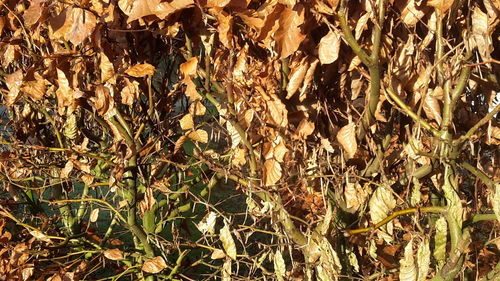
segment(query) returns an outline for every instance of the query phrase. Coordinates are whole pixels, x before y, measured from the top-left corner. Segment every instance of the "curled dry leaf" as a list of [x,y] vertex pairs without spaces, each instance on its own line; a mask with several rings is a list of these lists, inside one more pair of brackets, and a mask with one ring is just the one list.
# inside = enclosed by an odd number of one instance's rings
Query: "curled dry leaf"
[[158,273],[167,267],[165,260],[160,256],[155,257],[155,258],[145,261],[142,266],[142,271],[149,273],[155,274]]
[[208,142],[208,134],[205,130],[201,129],[196,129],[198,130],[193,131],[186,135],[190,138],[195,141],[206,143]]
[[103,255],[107,258],[111,260],[122,260],[124,257],[123,253],[121,250],[117,249],[108,249],[103,252]]
[[349,124],[343,127],[338,131],[337,136],[337,141],[341,144],[347,155],[347,158],[353,158],[356,153],[357,149],[356,128],[355,124],[351,121]]
[[149,76],[153,75],[155,71],[155,67],[153,65],[146,63],[142,64],[137,64],[131,67],[125,71],[125,73],[131,76],[136,77],[142,77]]

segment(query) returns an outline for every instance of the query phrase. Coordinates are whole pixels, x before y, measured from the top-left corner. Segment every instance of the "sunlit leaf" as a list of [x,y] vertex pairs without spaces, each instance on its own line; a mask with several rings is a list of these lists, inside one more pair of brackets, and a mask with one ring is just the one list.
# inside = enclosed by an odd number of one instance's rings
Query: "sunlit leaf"
[[[59,17],[64,20],[63,24],[57,28],[54,29],[53,37],[59,37],[61,36],[75,45],[79,45],[81,43],[91,35],[95,28],[97,23],[97,19],[94,14],[87,10],[74,6],[69,6],[68,8],[62,11]],[[53,26],[57,26],[61,23],[54,23]]]
[[216,259],[220,259],[226,257],[226,255],[224,251],[220,249],[215,249],[212,251],[211,258],[211,259],[215,260]]
[[188,130],[194,128],[193,116],[189,113],[188,113],[179,120],[180,124],[182,130]]
[[418,247],[417,254],[417,262],[416,260],[418,267],[418,277],[417,281],[422,281],[427,280],[427,276],[430,268],[431,260],[430,261],[431,254],[430,250],[429,239],[426,237],[420,244]]
[[441,107],[437,98],[430,94],[427,94],[424,100],[423,108],[426,114],[429,118],[434,120],[440,125],[442,121],[441,111]]
[[444,16],[449,9],[450,9],[454,2],[454,0],[429,0],[428,2],[427,0],[427,5],[434,7],[441,11],[441,14]]
[[226,253],[232,260],[236,260],[236,256],[237,254],[236,250],[236,246],[230,231],[229,226],[225,220],[224,222],[224,227],[220,230],[220,234],[219,236],[221,241],[223,245],[223,247]]
[[[46,235],[40,231],[35,229],[28,232],[38,240],[45,242],[51,242],[52,240]],[[1,234],[1,230],[0,232]]]
[[194,116],[201,116],[205,115],[206,111],[206,108],[200,100],[193,102],[189,107],[189,113]]
[[197,228],[204,234],[208,232],[209,233],[213,235],[215,232],[215,225],[217,217],[217,215],[215,212],[211,212],[205,216],[200,223],[197,224]]
[[307,61],[307,57],[304,57],[298,66],[291,71],[288,78],[289,79],[286,90],[287,94],[286,99],[290,99],[297,91],[302,84],[303,81],[307,70],[309,66],[308,62]]
[[446,249],[448,229],[446,220],[442,215],[435,223],[434,246],[433,256],[437,260],[438,264],[438,269],[442,267],[444,264],[446,257]]
[[28,26],[34,25],[34,24],[38,22],[38,21],[42,15],[43,10],[42,5],[45,1],[43,0],[30,0],[30,4],[28,9],[23,13],[24,23]]
[[100,56],[100,63],[101,79],[101,83],[104,83],[109,81],[109,83],[114,84],[116,83],[115,75],[116,75],[113,64],[111,63],[109,59],[104,52],[101,51]]
[[232,281],[231,274],[232,276],[232,260],[228,258],[224,262],[222,270],[222,281]]
[[23,76],[24,78],[23,71],[20,69],[15,72],[6,76],[5,81],[9,90],[8,94],[6,96],[6,105],[11,106],[19,99],[20,95],[20,90],[23,83]]
[[294,9],[287,7],[280,13],[279,23],[279,27],[274,36],[278,48],[279,58],[283,58],[287,57],[293,53],[297,50],[301,43],[305,38],[305,34],[302,34],[300,26],[304,23],[304,8],[301,4],[297,4]]
[[473,37],[473,41],[477,47],[483,61],[491,61],[491,53],[493,50],[491,35],[489,28],[489,24],[488,15],[481,10],[477,5],[473,10],[472,17],[472,22],[471,24]]
[[363,31],[367,29],[368,27],[367,23],[371,16],[372,16],[372,12],[370,11],[368,12],[363,14],[359,19],[356,24],[355,30],[355,34],[354,35],[356,40],[360,40],[359,39],[361,36]]
[[98,218],[99,214],[99,208],[96,208],[92,210],[90,215],[89,220],[91,222],[96,222]]
[[401,12],[401,18],[406,25],[413,26],[417,24],[425,15],[425,10],[424,10],[416,5],[415,0],[407,0],[406,4]]
[[208,134],[205,130],[201,129],[197,129],[197,130],[190,132],[187,136],[193,140],[196,141],[204,143],[207,143],[208,141]]
[[407,245],[404,250],[404,256],[400,261],[400,265],[399,280],[404,281],[416,281],[417,279],[417,271],[414,260],[413,247],[413,240],[410,240],[410,241]]
[[66,120],[64,126],[64,132],[63,130],[64,135],[67,139],[72,140],[76,138],[77,134],[77,124],[76,115],[74,114],[70,114]]
[[496,183],[495,186],[494,194],[492,202],[493,210],[496,215],[498,221],[500,222],[500,183]]
[[180,71],[185,77],[188,76],[192,76],[196,74],[197,67],[198,61],[198,57],[193,57],[188,60],[180,65]]
[[315,129],[315,125],[313,121],[310,121],[307,117],[306,119],[302,119],[297,128],[295,132],[295,135],[297,135],[299,139],[305,140],[309,136],[313,133]]
[[105,257],[111,260],[122,260],[124,257],[123,253],[121,250],[114,248],[116,249],[109,249],[104,251],[103,254]]
[[42,99],[46,92],[46,87],[48,83],[39,73],[35,73],[34,76],[35,80],[25,81],[22,86],[21,90],[26,93],[34,100],[38,100]]
[[264,164],[263,176],[265,185],[273,185],[277,183],[281,177],[282,175],[282,170],[281,166],[278,161],[272,158],[265,161]]
[[351,121],[350,123],[340,129],[337,134],[337,139],[338,141],[342,146],[346,153],[347,158],[353,158],[356,153],[357,149],[356,128],[355,124]]
[[187,136],[185,135],[181,136],[175,143],[174,150],[174,154],[175,154],[180,151],[183,146],[183,145],[187,139]]
[[278,279],[279,280],[284,280],[285,275],[286,271],[286,267],[285,262],[279,249],[277,249],[274,255],[273,264],[274,262],[274,272]]
[[136,77],[140,77],[149,76],[153,75],[155,71],[155,67],[153,65],[146,63],[142,63],[144,64],[137,64],[131,67],[125,71],[125,73],[131,76]]
[[167,268],[167,265],[165,261],[162,256],[158,256],[156,257],[148,260],[143,263],[142,267],[142,271],[149,273],[153,273],[154,274],[158,273],[164,269]]

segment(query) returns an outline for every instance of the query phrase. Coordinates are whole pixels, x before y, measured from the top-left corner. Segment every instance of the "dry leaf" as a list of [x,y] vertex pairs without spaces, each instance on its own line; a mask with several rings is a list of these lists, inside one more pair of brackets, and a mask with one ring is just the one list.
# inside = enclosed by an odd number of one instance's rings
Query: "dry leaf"
[[281,177],[282,175],[282,170],[281,166],[278,161],[272,158],[265,161],[264,166],[263,174],[264,180],[264,185],[273,185],[277,183]]
[[303,81],[307,70],[309,66],[308,62],[307,61],[307,57],[304,57],[298,66],[293,69],[289,75],[288,79],[289,79],[286,90],[287,94],[286,99],[290,99],[297,91],[302,84]]
[[183,63],[179,66],[180,72],[185,76],[183,77],[191,76],[195,75],[197,70],[198,58],[199,57],[192,57],[187,61]]
[[142,271],[149,273],[155,274],[158,273],[164,269],[167,268],[167,265],[165,261],[162,256],[158,256],[154,258],[146,261],[145,261],[142,266]]
[[427,1],[427,3],[428,6],[434,7],[441,11],[442,16],[444,16],[454,3],[454,0],[431,0]]
[[103,255],[107,258],[111,260],[122,260],[124,257],[123,253],[121,250],[117,249],[108,249],[103,252]]
[[93,209],[90,215],[90,219],[89,217],[90,222],[96,222],[98,218],[99,214],[99,209],[97,208],[95,209]]
[[193,129],[194,127],[193,116],[189,113],[187,114],[179,120],[180,124],[182,130],[186,130]]
[[112,84],[116,84],[115,72],[113,64],[111,63],[109,59],[105,54],[105,53],[101,51],[100,56],[100,66],[99,66],[101,73],[101,83],[103,83],[108,82]]
[[280,14],[279,23],[279,27],[274,36],[275,40],[277,44],[279,56],[280,59],[287,57],[292,54],[297,50],[301,43],[305,38],[306,35],[301,33],[300,27],[304,22],[304,10],[303,5],[299,4],[293,9],[286,7]]
[[149,76],[153,75],[155,71],[155,67],[153,65],[146,63],[142,64],[137,64],[131,67],[125,71],[125,73],[131,76],[136,77],[140,77]]
[[338,58],[339,53],[340,49],[341,38],[337,32],[330,30],[329,33],[322,38],[318,46],[318,53],[321,64],[329,64],[335,62]]
[[211,255],[211,259],[215,260],[216,259],[220,259],[226,257],[226,255],[223,250],[219,249],[214,249]]
[[346,153],[348,159],[353,158],[356,153],[357,149],[356,128],[355,124],[351,121],[349,124],[343,127],[338,131],[337,136],[337,140],[342,146]]
[[440,125],[442,121],[441,111],[441,107],[439,103],[438,99],[431,94],[427,94],[424,101],[423,107],[425,114],[426,112],[427,117],[434,120]]
[[296,136],[300,139],[304,140],[314,132],[315,126],[314,122],[311,121],[307,118],[303,119],[302,119],[297,128],[295,132],[295,136]]
[[219,236],[221,241],[222,241],[223,247],[226,253],[232,260],[236,260],[237,253],[236,248],[236,246],[230,231],[229,226],[225,220],[224,222],[224,226],[220,231],[220,232]]
[[201,129],[196,129],[198,130],[193,131],[186,135],[190,138],[195,141],[206,143],[208,142],[208,134],[205,130]]
[[187,138],[187,136],[185,135],[181,136],[176,142],[174,148],[174,154],[176,154],[183,146],[183,145],[185,142]]
[[15,72],[6,76],[5,81],[9,90],[9,91],[5,99],[6,99],[6,105],[11,106],[19,99],[20,95],[19,95],[21,87],[23,83],[23,76],[24,78],[23,71],[20,69]]
[[482,11],[479,7],[476,6],[473,11],[472,16],[472,28],[473,40],[477,47],[483,61],[491,61],[491,53],[493,49],[492,41],[488,23],[488,15]]

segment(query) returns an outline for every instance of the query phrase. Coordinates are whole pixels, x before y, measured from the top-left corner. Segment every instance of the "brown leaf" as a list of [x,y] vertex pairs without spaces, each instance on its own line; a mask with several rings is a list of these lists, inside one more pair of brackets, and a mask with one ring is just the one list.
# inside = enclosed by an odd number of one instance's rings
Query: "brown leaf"
[[185,94],[189,99],[189,100],[193,102],[202,99],[202,97],[198,92],[195,83],[190,79],[192,78],[188,77],[183,80],[184,84],[186,84],[186,89]]
[[103,252],[103,255],[107,258],[111,260],[122,260],[124,257],[123,253],[121,250],[117,249],[108,249]]
[[96,96],[94,100],[95,104],[95,107],[100,115],[103,116],[107,114],[109,112],[114,108],[114,101],[112,97],[108,88],[104,86],[100,85],[99,84],[96,88],[95,92]]
[[356,128],[355,124],[351,121],[349,124],[343,127],[338,131],[337,135],[337,139],[340,144],[341,144],[345,151],[348,159],[353,158],[356,153],[357,149]]
[[187,138],[187,136],[185,135],[181,136],[176,142],[174,148],[174,154],[176,154],[183,146],[183,145],[185,142]]
[[473,42],[477,47],[483,61],[491,61],[491,53],[493,49],[492,41],[488,21],[488,15],[482,11],[479,7],[475,7],[472,14],[472,26]]
[[164,259],[160,256],[155,257],[155,258],[145,261],[142,267],[142,270],[145,272],[150,273],[154,273],[152,274],[158,273],[167,267],[167,264],[166,264]]
[[198,101],[192,103],[189,107],[189,113],[194,116],[202,116],[204,115],[206,111],[206,107],[198,100]]
[[70,87],[68,79],[67,79],[65,74],[62,70],[58,69],[57,70],[57,74],[58,88],[56,91],[56,95],[58,103],[59,110],[61,113],[64,107],[73,105],[74,99],[74,90]]
[[407,0],[406,4],[402,10],[401,13],[401,18],[404,23],[410,26],[414,26],[426,15],[425,10],[420,8],[421,7],[416,7],[415,0]]
[[139,82],[135,81],[135,80],[131,82],[130,81],[126,76],[124,79],[125,83],[125,87],[122,89],[121,94],[121,101],[122,103],[127,105],[132,106],[133,102],[138,98],[139,86]]
[[20,95],[19,95],[21,87],[23,83],[23,73],[22,69],[20,69],[15,72],[6,76],[5,81],[6,84],[9,91],[5,98],[6,99],[6,103],[8,106],[12,106],[20,97]]
[[427,94],[425,97],[423,107],[424,111],[428,118],[435,120],[439,125],[441,124],[442,120],[441,111],[441,107],[438,100],[435,96],[431,94]]
[[307,61],[307,57],[304,57],[301,61],[299,65],[292,69],[291,73],[289,75],[289,79],[286,90],[287,90],[287,94],[286,99],[290,99],[297,91],[302,84],[303,81],[307,70],[308,70],[309,65]]
[[266,160],[264,164],[263,175],[264,185],[273,185],[278,182],[282,175],[282,171],[281,166],[278,161],[272,158],[267,160]]
[[191,76],[195,75],[197,70],[198,58],[199,57],[192,57],[187,61],[181,64],[180,67],[180,72],[185,76],[183,77]]
[[319,60],[315,58],[314,58],[313,62],[310,65],[305,75],[303,83],[300,92],[299,96],[299,100],[300,102],[304,101],[307,96],[306,94],[308,89],[311,87],[311,81],[313,80],[314,76],[315,70],[319,62]]
[[287,116],[288,112],[286,108],[286,107],[276,95],[272,95],[270,100],[267,101],[268,111],[271,117],[268,121],[272,124],[283,127],[288,125],[288,120]]
[[131,67],[125,71],[125,73],[131,76],[136,77],[140,77],[149,76],[153,75],[155,71],[155,67],[153,65],[146,63],[142,64],[137,64]]
[[112,84],[116,84],[116,80],[115,75],[116,75],[113,64],[111,63],[109,59],[104,52],[100,51],[100,66],[99,66],[101,73],[101,83],[103,83],[108,82]]
[[304,119],[302,119],[297,128],[295,132],[295,134],[299,139],[304,140],[310,135],[314,132],[315,126],[314,122],[312,122],[306,118]]
[[128,16],[127,23],[129,23],[135,20],[146,16],[153,15],[157,16],[161,19],[166,19],[170,15],[175,12],[185,8],[189,7],[194,4],[194,0],[174,0],[170,2],[162,2],[159,0],[143,0],[139,1],[133,0],[119,0],[118,5],[123,12]]
[[54,36],[62,35],[64,39],[69,41],[75,45],[82,43],[85,39],[89,37],[94,30],[97,20],[94,14],[89,11],[77,7],[71,6],[62,12],[65,18],[64,24],[58,29],[54,31]]
[[42,99],[42,98],[46,92],[46,86],[48,83],[39,73],[35,73],[34,76],[35,80],[26,81],[24,82],[21,90],[26,93],[34,100],[38,100]]
[[180,124],[182,130],[188,130],[194,128],[193,116],[189,113],[187,114],[179,120]]
[[360,17],[356,24],[355,33],[355,39],[358,40],[361,36],[363,31],[367,29],[368,27],[367,23],[372,13],[371,11],[364,14],[364,15]]
[[301,43],[305,38],[305,34],[302,34],[300,26],[304,23],[304,10],[303,5],[299,4],[293,9],[287,7],[281,12],[279,20],[279,27],[274,37],[277,44],[278,51],[280,59],[287,57],[292,54],[297,50]]
[[208,134],[206,131],[202,129],[198,129],[189,133],[187,136],[193,140],[196,141],[204,143],[207,143],[208,141]]
[[442,15],[443,17],[449,9],[450,9],[454,2],[454,0],[430,0],[426,2],[428,6],[434,7],[441,11]]
[[[30,26],[36,23],[37,23],[41,16],[43,11],[42,4],[46,1],[42,0],[30,0],[30,5],[28,9],[24,12],[23,17],[25,21],[23,22],[28,26]],[[0,32],[1,34],[1,29]]]
[[234,151],[232,161],[231,163],[237,167],[241,167],[246,164],[246,154],[244,149],[240,148],[236,148]]
[[217,14],[217,19],[219,24],[217,28],[219,39],[220,41],[226,48],[231,49],[233,45],[232,42],[232,27],[233,21],[232,16],[225,13],[226,12],[222,12]]
[[336,31],[331,31],[322,38],[318,46],[318,53],[321,64],[329,64],[335,62],[338,58],[340,47],[341,39],[339,35]]
[[284,141],[281,141],[273,150],[273,157],[280,163],[282,163],[286,154],[288,151],[287,147],[285,145]]

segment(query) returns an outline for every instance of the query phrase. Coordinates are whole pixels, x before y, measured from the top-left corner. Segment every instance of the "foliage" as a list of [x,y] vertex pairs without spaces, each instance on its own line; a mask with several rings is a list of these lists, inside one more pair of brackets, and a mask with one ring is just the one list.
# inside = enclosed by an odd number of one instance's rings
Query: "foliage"
[[214,0],[83,0],[79,1],[9,0],[0,2],[0,83],[3,103],[1,133],[0,279],[12,280],[249,280],[350,280],[355,279],[452,280],[458,276],[494,280],[500,275],[498,236],[500,183],[498,170],[500,133],[497,96],[500,91],[498,51],[500,8],[499,0],[355,1],[338,0],[288,1]]

